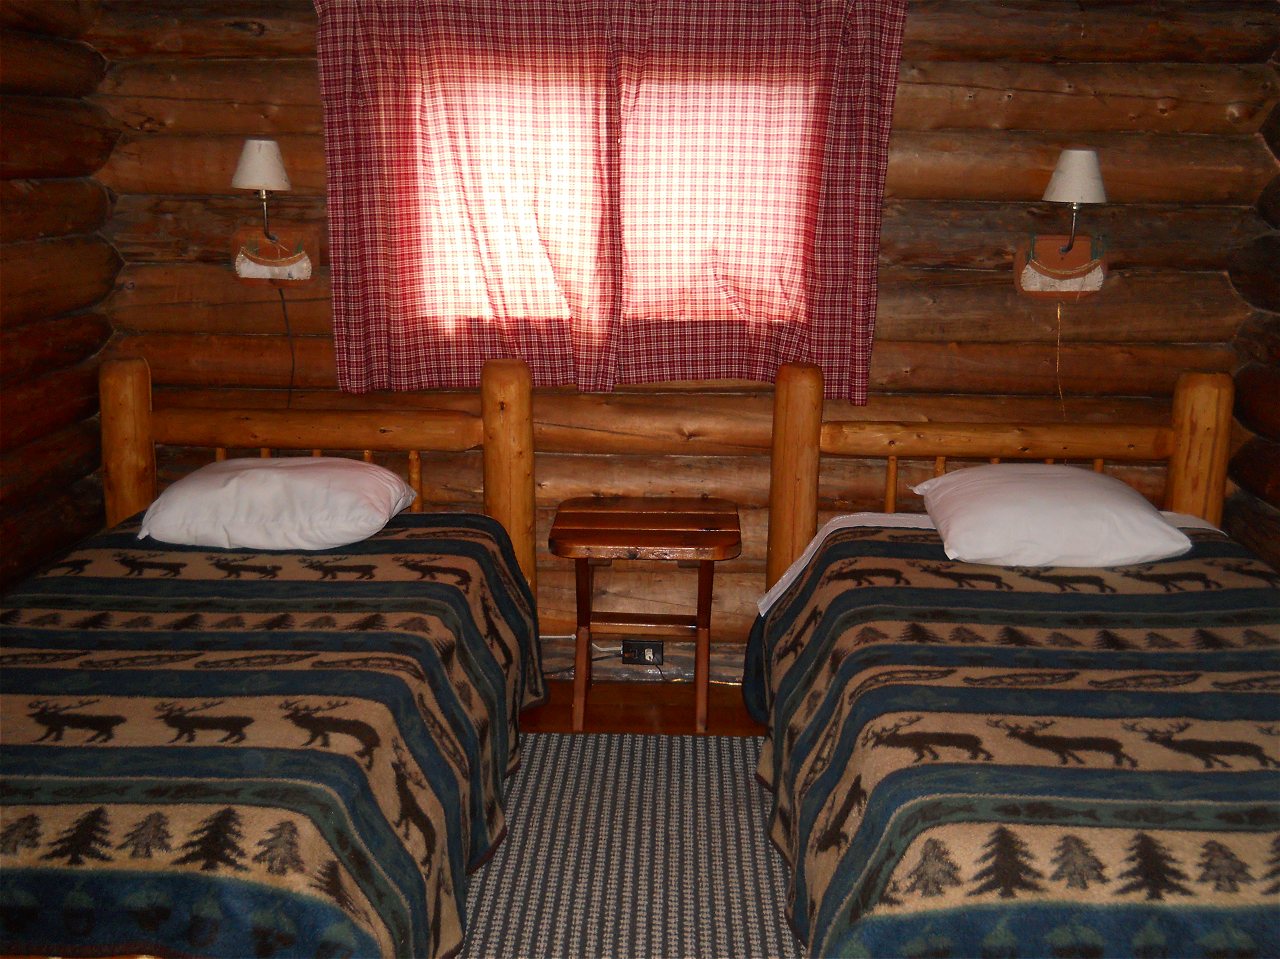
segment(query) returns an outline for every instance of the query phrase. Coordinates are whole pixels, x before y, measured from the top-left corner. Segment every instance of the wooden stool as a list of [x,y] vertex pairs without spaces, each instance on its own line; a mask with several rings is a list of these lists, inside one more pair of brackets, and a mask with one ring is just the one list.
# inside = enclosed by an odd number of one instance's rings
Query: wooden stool
[[[557,511],[548,540],[553,555],[575,559],[577,620],[573,710],[573,730],[583,730],[587,695],[591,677],[591,628],[597,626],[622,627],[628,632],[674,636],[695,635],[695,706],[697,731],[706,732],[709,673],[709,633],[715,561],[736,557],[742,549],[737,505],[724,499],[656,497],[584,497],[564,501]],[[593,610],[593,562],[607,564],[614,559],[665,560],[699,564],[696,615],[636,614]]]

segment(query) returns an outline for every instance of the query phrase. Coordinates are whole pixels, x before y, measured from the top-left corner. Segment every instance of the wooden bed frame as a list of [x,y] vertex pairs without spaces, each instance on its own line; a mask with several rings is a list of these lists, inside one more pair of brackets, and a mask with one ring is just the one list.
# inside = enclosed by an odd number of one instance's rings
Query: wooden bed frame
[[420,450],[459,451],[483,448],[484,511],[506,527],[518,561],[536,596],[533,460],[532,394],[530,372],[521,360],[488,361],[482,372],[480,416],[458,411],[376,411],[197,408],[152,409],[150,373],[144,358],[107,359],[100,369],[100,388],[104,494],[109,527],[147,507],[157,495],[156,444],[214,448],[216,459],[224,459],[228,449],[259,449],[263,457],[275,450],[310,450],[314,456],[333,451],[360,450],[368,462],[376,451],[408,452],[408,482],[419,495],[410,510],[423,511],[424,491]]
[[1233,386],[1228,374],[1188,373],[1180,376],[1174,393],[1171,420],[1167,425],[1103,424],[1013,424],[822,421],[823,382],[819,367],[791,363],[780,368],[775,390],[766,585],[772,586],[806,547],[817,531],[819,458],[821,454],[881,459],[886,462],[883,512],[897,512],[899,459],[932,459],[934,475],[945,473],[948,458],[980,459],[996,463],[1003,459],[1091,462],[1097,472],[1108,462],[1165,462],[1167,473],[1163,509],[1199,516],[1216,525],[1221,521],[1232,414]]

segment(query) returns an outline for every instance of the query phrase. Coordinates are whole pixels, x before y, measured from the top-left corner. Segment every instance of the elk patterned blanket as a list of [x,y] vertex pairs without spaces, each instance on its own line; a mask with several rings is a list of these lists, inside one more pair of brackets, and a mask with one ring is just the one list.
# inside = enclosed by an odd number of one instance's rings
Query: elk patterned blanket
[[0,601],[0,954],[70,955],[138,953],[215,956],[439,956],[456,952],[462,941],[467,873],[484,861],[504,834],[504,780],[518,762],[518,712],[545,697],[532,598],[502,527],[485,516],[402,513],[378,535],[342,549],[307,553],[220,551],[137,540],[137,521],[98,535]]
[[1179,558],[1131,567],[1014,569],[949,561],[934,531],[855,526],[832,534],[806,569],[754,625],[747,652],[744,694],[750,711],[769,728],[758,776],[775,792],[770,834],[792,868],[787,907],[794,927],[814,956],[1276,956],[1280,947],[1280,575],[1216,531],[1190,531],[1194,550]]

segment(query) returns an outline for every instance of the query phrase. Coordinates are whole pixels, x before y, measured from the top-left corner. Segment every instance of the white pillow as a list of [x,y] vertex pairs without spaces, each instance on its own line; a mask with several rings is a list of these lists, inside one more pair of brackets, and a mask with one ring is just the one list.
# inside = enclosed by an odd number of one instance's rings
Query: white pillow
[[344,546],[370,537],[413,501],[416,493],[389,469],[359,461],[325,457],[237,458],[206,465],[169,486],[146,511],[139,536],[171,543],[228,548],[315,550]]
[[1073,466],[1028,463],[987,465],[962,469],[912,487],[920,495],[942,538],[947,556],[961,561],[1006,566],[1047,566],[1102,567],[1140,563],[1178,555],[1190,549],[1190,540],[1161,516],[1142,495],[1118,479]]

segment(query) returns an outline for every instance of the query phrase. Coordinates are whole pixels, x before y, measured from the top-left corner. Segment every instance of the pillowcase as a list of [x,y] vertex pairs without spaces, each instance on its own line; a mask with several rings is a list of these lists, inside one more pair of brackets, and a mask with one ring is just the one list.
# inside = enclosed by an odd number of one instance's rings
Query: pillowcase
[[990,464],[958,470],[914,486],[940,533],[947,556],[961,561],[1006,566],[1048,566],[1102,567],[1140,563],[1175,556],[1190,550],[1190,539],[1160,516],[1142,495],[1118,479],[1077,467],[1052,464]]
[[267,458],[237,458],[206,465],[170,485],[147,509],[138,538],[149,536],[167,543],[227,548],[316,550],[344,546],[368,538],[413,501],[416,493],[390,470],[360,461],[327,457]]

